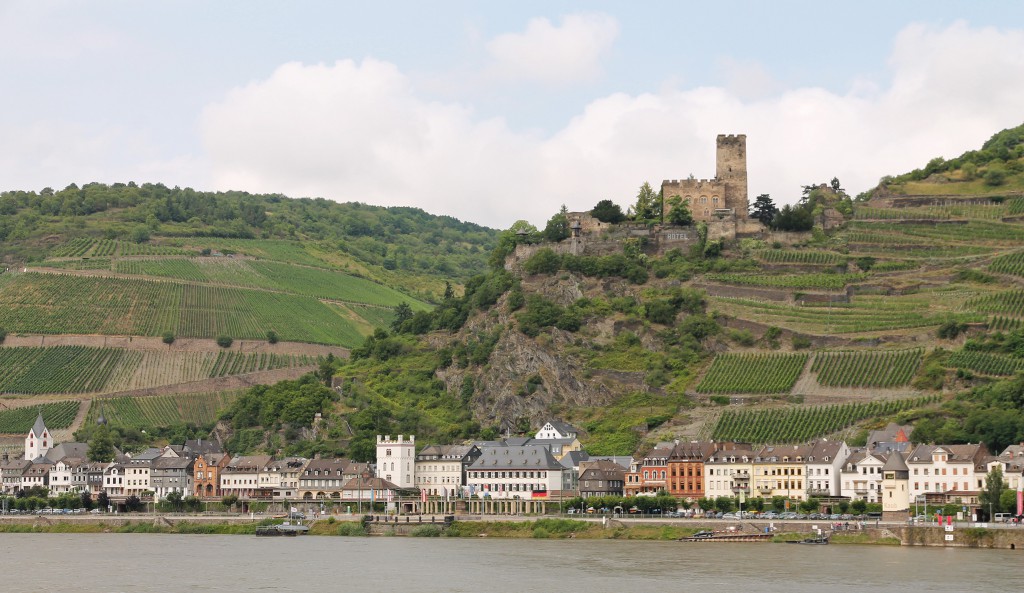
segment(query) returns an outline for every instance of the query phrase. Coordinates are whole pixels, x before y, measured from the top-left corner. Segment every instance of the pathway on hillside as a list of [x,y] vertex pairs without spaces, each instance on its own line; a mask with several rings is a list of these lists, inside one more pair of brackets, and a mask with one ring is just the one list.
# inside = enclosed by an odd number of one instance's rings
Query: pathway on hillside
[[235,340],[230,348],[225,349],[219,346],[214,339],[196,338],[178,338],[169,346],[158,337],[70,334],[49,335],[35,334],[9,334],[1,347],[81,346],[101,348],[119,348],[144,351],[189,352],[210,352],[233,351],[248,353],[289,354],[293,355],[324,356],[331,354],[337,357],[348,358],[351,350],[343,347],[301,342],[279,342],[273,345],[264,340]]

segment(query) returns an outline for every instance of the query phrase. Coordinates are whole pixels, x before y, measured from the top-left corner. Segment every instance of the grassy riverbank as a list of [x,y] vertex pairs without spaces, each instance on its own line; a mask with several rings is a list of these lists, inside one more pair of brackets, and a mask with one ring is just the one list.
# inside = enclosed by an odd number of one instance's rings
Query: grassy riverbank
[[[528,521],[457,521],[442,530],[441,524],[401,525],[403,532],[390,531],[387,524],[374,535],[421,537],[486,537],[520,539],[593,539],[671,541],[690,536],[703,528],[676,524],[616,524],[606,527],[601,523],[559,518],[542,518]],[[122,521],[71,521],[0,523],[0,533],[129,533],[254,535],[257,526],[281,522],[269,519],[259,522],[206,522],[130,519]],[[308,535],[331,536],[370,536],[370,528],[361,521],[328,519],[312,522]],[[900,545],[900,539],[893,537],[881,537],[871,532],[832,533],[831,542],[835,544],[863,544]],[[809,533],[786,532],[775,535],[772,541],[780,542],[799,540],[808,537]]]

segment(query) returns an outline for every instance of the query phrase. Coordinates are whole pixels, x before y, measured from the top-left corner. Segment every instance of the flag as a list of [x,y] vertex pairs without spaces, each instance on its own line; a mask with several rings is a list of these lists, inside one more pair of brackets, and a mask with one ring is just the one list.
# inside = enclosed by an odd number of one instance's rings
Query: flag
[[427,492],[425,489],[421,489],[421,500],[422,502],[426,502],[427,500]]
[[389,503],[393,502],[393,491],[389,489],[388,489],[386,494],[387,502]]

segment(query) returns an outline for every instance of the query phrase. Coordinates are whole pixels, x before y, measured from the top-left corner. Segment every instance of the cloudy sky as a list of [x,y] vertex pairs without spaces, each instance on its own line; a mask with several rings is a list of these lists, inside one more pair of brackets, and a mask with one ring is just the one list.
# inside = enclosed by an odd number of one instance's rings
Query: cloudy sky
[[645,179],[657,187],[663,179],[714,176],[714,137],[719,133],[747,134],[750,194],[770,193],[778,203],[793,202],[803,185],[837,177],[852,194],[871,188],[882,175],[906,172],[937,156],[951,157],[978,146],[996,131],[1024,123],[1024,3],[1015,1],[711,2],[354,2],[4,1],[0,7],[0,190],[131,180],[214,190],[234,189],[389,205],[410,205],[501,229],[522,218],[540,225],[560,207],[585,211],[604,198],[628,206]]

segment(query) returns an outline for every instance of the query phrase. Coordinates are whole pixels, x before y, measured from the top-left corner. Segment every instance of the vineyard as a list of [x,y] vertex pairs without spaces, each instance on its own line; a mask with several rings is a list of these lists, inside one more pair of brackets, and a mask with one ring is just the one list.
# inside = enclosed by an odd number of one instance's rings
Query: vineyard
[[961,368],[988,375],[1005,376],[1013,375],[1017,372],[1024,369],[1024,360],[997,354],[974,351],[961,350],[951,354],[945,365],[950,368]]
[[156,256],[187,255],[193,253],[176,247],[146,243],[138,243],[108,239],[77,238],[56,247],[50,251],[50,257],[62,258],[73,257],[101,257]]
[[801,251],[774,249],[762,250],[757,252],[757,257],[767,263],[798,264],[823,265],[840,265],[846,263],[846,258],[838,254],[821,251],[815,251],[807,250]]
[[1013,253],[998,257],[993,260],[989,266],[989,269],[994,272],[1019,276],[1024,276],[1024,251],[1019,251]]
[[803,443],[812,439],[829,435],[848,428],[864,419],[890,416],[899,412],[923,406],[937,400],[936,396],[927,396],[919,398],[865,402],[810,407],[800,407],[794,406],[764,410],[727,410],[723,412],[715,426],[712,435],[713,440],[781,444]]
[[1010,290],[979,297],[968,302],[967,306],[982,312],[1001,314],[1017,317],[1024,315],[1024,290]]
[[920,348],[905,350],[874,352],[820,352],[815,355],[811,370],[817,373],[817,380],[819,384],[830,387],[881,388],[892,388],[908,384],[919,366],[923,352]]
[[108,392],[135,390],[174,384],[198,381],[212,378],[273,369],[302,367],[316,364],[316,358],[302,355],[288,355],[264,353],[243,353],[235,351],[213,352],[169,352],[147,351],[140,354],[140,359],[132,364],[124,364],[116,370],[103,391]]
[[756,274],[706,274],[708,280],[730,284],[779,288],[841,290],[848,284],[865,280],[868,276],[864,273],[848,274],[832,274],[824,273],[802,274],[772,275]]
[[121,397],[96,400],[90,408],[86,423],[93,424],[101,411],[111,425],[144,429],[144,428],[182,424],[206,425],[214,422],[220,412],[228,407],[240,395],[240,391],[201,393],[148,397]]
[[138,355],[121,349],[105,348],[90,348],[78,346],[60,346],[33,348],[0,348],[0,393],[13,394],[74,393],[100,391],[126,356]]
[[941,220],[964,219],[999,220],[1009,213],[1007,205],[992,203],[961,203],[961,204],[941,206],[926,206],[902,208],[878,208],[862,206],[858,206],[855,211],[855,219],[860,220]]
[[710,369],[696,390],[700,393],[784,393],[790,391],[802,372],[808,358],[807,354],[776,354],[723,354],[716,357]]
[[272,290],[326,299],[370,304],[393,307],[405,301],[416,310],[425,310],[427,305],[388,287],[354,276],[322,269],[277,263],[224,258],[174,259],[144,260],[136,259],[115,261],[114,270],[121,273],[172,278],[195,282]]
[[362,343],[362,336],[354,325],[314,298],[292,295],[214,286],[190,285],[149,281],[27,273],[0,284],[0,326],[12,332],[55,334],[66,333],[157,336],[168,330],[182,337],[212,338],[222,334],[238,339],[264,339],[268,330],[274,330],[282,340],[352,346]]
[[[729,297],[709,297],[718,310],[740,317],[799,331],[807,331],[813,333],[853,333],[887,331],[940,325],[948,318],[947,313],[940,311],[930,312],[933,302],[917,297],[881,297],[857,295],[853,303],[836,303],[796,305]],[[985,320],[983,316],[970,313],[960,313],[953,317],[964,322],[976,322]]]
[[45,425],[51,430],[62,429],[70,427],[79,410],[80,402],[71,400],[45,404],[37,406],[28,406],[0,411],[0,433],[24,435],[32,428],[38,415],[42,413]]

